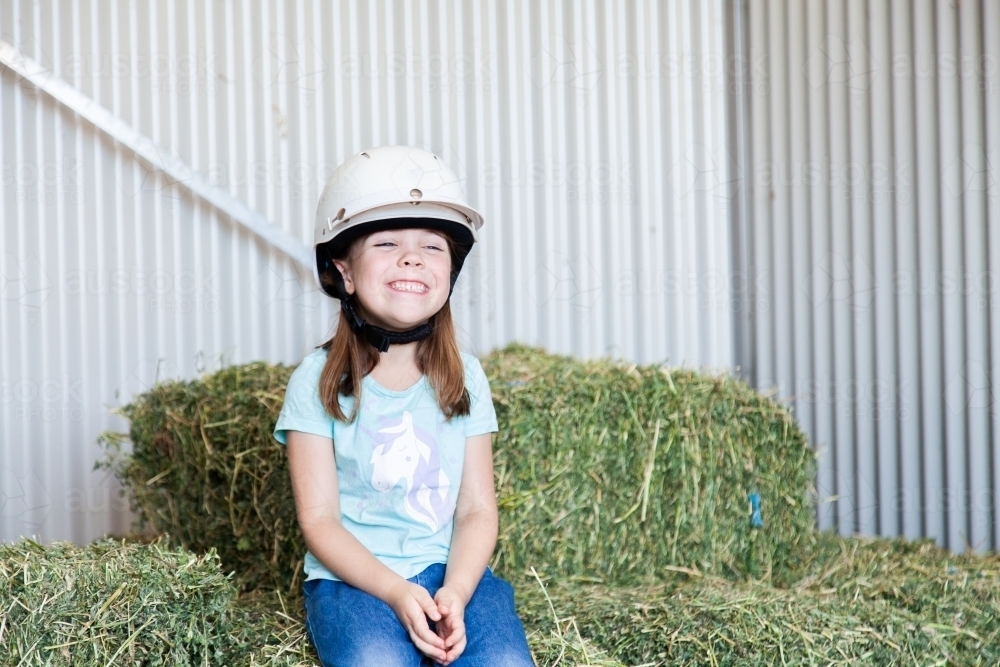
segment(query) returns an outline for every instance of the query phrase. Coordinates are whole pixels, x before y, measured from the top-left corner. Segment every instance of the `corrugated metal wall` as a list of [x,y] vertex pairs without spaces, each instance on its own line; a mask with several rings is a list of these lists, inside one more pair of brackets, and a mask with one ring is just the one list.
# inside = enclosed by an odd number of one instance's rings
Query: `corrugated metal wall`
[[[0,37],[306,243],[318,192],[328,175],[347,155],[378,144],[412,144],[433,150],[464,178],[470,199],[484,212],[488,224],[454,291],[463,348],[481,354],[516,339],[564,353],[723,367],[732,363],[727,207],[735,189],[725,142],[722,2],[336,2],[54,1],[0,3]],[[128,527],[129,515],[114,481],[92,471],[98,432],[125,424],[108,412],[161,377],[194,377],[200,369],[261,358],[293,364],[328,335],[335,312],[294,263],[67,110],[4,68],[0,85],[0,273],[4,277],[0,305],[0,539],[26,534],[81,542]]]
[[997,293],[1000,245],[1000,2],[993,0],[938,1],[884,0],[818,2],[777,0],[746,3],[746,120],[748,147],[743,177],[748,186],[744,221],[753,306],[748,312],[752,354],[744,364],[759,388],[776,386],[821,452],[818,488],[822,498],[819,525],[868,534],[930,536],[955,550],[1000,548],[1000,421],[992,387],[1000,377],[1000,313]]

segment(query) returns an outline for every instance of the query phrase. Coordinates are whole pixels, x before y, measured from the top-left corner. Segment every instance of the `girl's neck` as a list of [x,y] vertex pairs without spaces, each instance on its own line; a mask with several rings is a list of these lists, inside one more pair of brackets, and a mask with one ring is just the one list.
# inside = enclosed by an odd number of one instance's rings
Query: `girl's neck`
[[393,390],[405,390],[418,381],[422,375],[416,363],[416,356],[417,342],[398,345],[390,345],[387,351],[379,354],[379,364],[369,373],[380,385]]

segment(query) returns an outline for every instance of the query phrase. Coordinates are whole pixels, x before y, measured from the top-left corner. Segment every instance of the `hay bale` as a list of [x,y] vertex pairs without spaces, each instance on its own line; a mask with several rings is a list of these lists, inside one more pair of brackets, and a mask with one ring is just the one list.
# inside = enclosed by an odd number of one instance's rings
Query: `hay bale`
[[[797,540],[811,529],[814,515],[813,452],[786,410],[739,381],[683,370],[619,364],[606,360],[583,362],[514,343],[484,358],[501,429],[495,440],[501,532],[494,565],[504,576],[518,576],[531,564],[542,572],[609,582],[666,572],[675,565],[735,577],[767,577],[786,561]],[[215,547],[225,568],[235,569],[241,590],[269,587],[292,593],[299,585],[304,547],[297,523],[284,450],[271,436],[291,368],[254,363],[226,368],[195,381],[159,384],[120,411],[130,422],[130,435],[103,434],[108,457],[99,467],[112,468],[128,488],[141,521],[197,553]],[[752,528],[748,496],[753,491],[762,497],[764,528]],[[134,445],[131,456],[121,451],[126,438]]]
[[[138,517],[137,530],[169,534],[173,543],[201,554],[215,548],[226,571],[237,570],[235,581],[242,592],[266,587],[291,592],[300,586],[304,544],[297,522],[284,448],[271,436],[292,368],[260,362],[228,367],[195,381],[160,383],[119,410],[131,426],[129,434],[103,433],[100,439],[108,456],[97,467],[112,470],[120,480]],[[130,454],[122,449],[129,441],[133,446]]]
[[[925,624],[950,628],[980,637],[984,645],[1000,652],[1000,554],[953,553],[937,546],[932,538],[913,541],[897,538],[844,538],[828,532],[817,532],[801,543],[795,555],[797,562],[776,584],[781,587],[828,595],[833,594],[845,600],[886,603],[920,617]],[[999,658],[990,664],[1000,664]]]
[[527,585],[518,586],[519,607],[527,624],[542,633],[554,628],[552,608],[563,610],[562,626],[572,622],[583,637],[623,664],[664,665],[738,665],[742,666],[859,664],[872,665],[924,664],[955,665],[1000,665],[1000,556],[953,555],[926,541],[910,543],[900,540],[842,538],[819,533],[814,544],[800,546],[800,554],[808,563],[780,587],[754,580],[736,582],[712,576],[678,574],[630,586],[611,586],[560,580],[548,581],[546,591]]
[[[502,531],[495,562],[501,571],[515,577],[532,565],[548,574],[615,582],[668,573],[670,567],[686,567],[730,577],[768,578],[772,570],[782,570],[797,542],[814,529],[814,452],[786,409],[729,376],[712,377],[689,370],[616,364],[607,360],[581,361],[514,344],[482,361],[492,387],[499,425],[495,454]],[[764,526],[753,527],[748,495],[760,494]]]
[[236,589],[220,569],[214,552],[199,556],[185,551],[171,550],[158,542],[148,545],[102,540],[84,548],[60,542],[45,547],[29,539],[0,547],[0,665],[107,665],[111,664],[180,665],[229,664],[249,648],[230,635],[234,615],[230,607]]

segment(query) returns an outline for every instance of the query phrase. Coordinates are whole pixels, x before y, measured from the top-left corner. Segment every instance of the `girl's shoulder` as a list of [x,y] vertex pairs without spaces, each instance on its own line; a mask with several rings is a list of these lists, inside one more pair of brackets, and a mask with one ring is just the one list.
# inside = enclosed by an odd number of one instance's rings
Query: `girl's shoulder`
[[472,372],[475,372],[482,369],[479,359],[474,355],[460,350],[460,355],[462,359],[465,371],[467,376]]
[[485,372],[478,357],[472,354],[460,351],[464,366],[466,386],[470,388],[477,388],[485,382],[487,382]]
[[311,364],[317,363],[324,364],[328,355],[328,350],[322,347],[317,347],[304,357],[301,363],[304,364],[308,363]]
[[304,373],[321,371],[325,365],[328,354],[326,349],[320,347],[312,350],[301,359],[296,370]]
[[317,383],[325,365],[327,354],[327,350],[320,348],[316,348],[304,357],[293,371],[289,380],[290,385],[301,384],[311,385]]

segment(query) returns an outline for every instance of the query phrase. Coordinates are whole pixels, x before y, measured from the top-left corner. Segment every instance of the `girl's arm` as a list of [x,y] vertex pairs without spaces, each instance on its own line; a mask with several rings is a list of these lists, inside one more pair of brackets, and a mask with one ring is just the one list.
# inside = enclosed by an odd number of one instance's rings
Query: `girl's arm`
[[461,483],[454,516],[455,525],[444,585],[456,591],[464,606],[471,597],[484,573],[494,550],[498,533],[498,513],[495,494],[492,452],[492,432],[467,438]]
[[437,632],[444,640],[448,655],[440,664],[449,665],[461,655],[467,644],[464,620],[464,610],[481,580],[495,546],[498,532],[498,516],[494,488],[491,443],[493,434],[487,433],[466,438],[466,449],[460,488],[454,516],[454,529],[444,582],[435,597],[442,618],[437,624]]
[[402,578],[382,563],[342,525],[339,503],[339,491],[333,442],[331,438],[290,430],[287,434],[287,452],[298,521],[308,549],[329,571],[348,584],[379,598],[391,606],[421,651],[440,660],[444,658],[444,641],[428,628],[425,614],[435,621],[441,619],[436,604],[425,589]]

